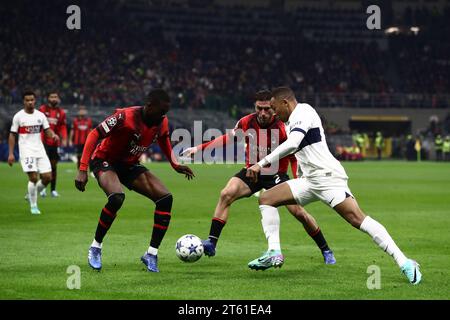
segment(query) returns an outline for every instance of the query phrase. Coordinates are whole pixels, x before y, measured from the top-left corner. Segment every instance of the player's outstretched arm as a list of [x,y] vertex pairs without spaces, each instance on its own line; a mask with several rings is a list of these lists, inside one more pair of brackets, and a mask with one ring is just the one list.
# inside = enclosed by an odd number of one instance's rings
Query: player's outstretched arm
[[188,148],[184,150],[181,154],[181,156],[186,157],[188,157],[194,154],[199,151],[204,149],[209,146],[213,148],[214,148],[225,145],[229,142],[231,137],[233,137],[233,136],[232,132],[231,132],[218,137],[212,140],[194,147]]
[[84,147],[82,156],[80,160],[80,165],[78,173],[75,179],[75,185],[78,190],[83,192],[85,191],[85,187],[88,181],[88,176],[87,172],[89,159],[90,159],[99,139],[99,132],[96,130],[94,130],[89,133]]
[[14,148],[16,140],[16,133],[10,132],[8,141],[9,149],[8,162],[9,166],[12,166],[15,161],[14,152]]

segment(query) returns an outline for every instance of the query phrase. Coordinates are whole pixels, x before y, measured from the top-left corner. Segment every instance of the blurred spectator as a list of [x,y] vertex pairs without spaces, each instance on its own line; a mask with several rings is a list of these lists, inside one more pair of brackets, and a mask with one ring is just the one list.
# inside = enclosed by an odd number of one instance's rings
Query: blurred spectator
[[[406,106],[448,107],[449,101],[438,94],[447,94],[450,86],[450,46],[447,39],[436,36],[447,31],[446,23],[450,18],[448,10],[438,15],[426,11],[410,12],[404,19],[414,19],[426,24],[431,31],[415,36],[400,36],[389,39],[389,50],[383,50],[374,42],[353,41],[347,42],[334,41],[334,30],[321,30],[324,17],[343,17],[338,23],[351,22],[358,18],[343,9],[311,9],[292,12],[274,12],[269,8],[249,9],[208,6],[180,7],[171,3],[147,7],[147,11],[141,15],[120,8],[126,2],[116,2],[105,10],[103,2],[83,0],[77,2],[83,9],[82,30],[69,31],[65,27],[67,1],[43,1],[18,0],[4,3],[0,9],[0,38],[2,42],[0,53],[0,103],[19,102],[21,87],[31,84],[43,92],[58,84],[63,102],[89,105],[116,106],[136,103],[152,87],[170,88],[174,95],[174,108],[202,108],[206,106],[235,113],[234,105],[241,106],[250,93],[264,86],[290,85],[309,102],[317,106],[373,106],[372,93],[378,96],[377,104],[389,106],[401,103],[390,98],[389,94],[397,92],[410,93]],[[304,27],[311,28],[319,41],[304,37]],[[207,17],[223,18],[220,31]],[[321,93],[322,101],[308,101],[308,96]],[[393,68],[386,67],[392,56],[394,60]],[[146,19],[144,14],[151,14],[155,19]],[[293,25],[278,21],[298,21]],[[27,17],[27,23],[23,23],[23,17]]]

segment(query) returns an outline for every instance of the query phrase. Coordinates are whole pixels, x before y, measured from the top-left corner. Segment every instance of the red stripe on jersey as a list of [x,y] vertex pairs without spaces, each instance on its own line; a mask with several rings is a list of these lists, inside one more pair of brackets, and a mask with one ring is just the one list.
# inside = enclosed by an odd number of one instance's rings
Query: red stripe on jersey
[[40,133],[42,129],[42,125],[35,125],[31,126],[20,126],[18,132],[20,134],[33,134]]

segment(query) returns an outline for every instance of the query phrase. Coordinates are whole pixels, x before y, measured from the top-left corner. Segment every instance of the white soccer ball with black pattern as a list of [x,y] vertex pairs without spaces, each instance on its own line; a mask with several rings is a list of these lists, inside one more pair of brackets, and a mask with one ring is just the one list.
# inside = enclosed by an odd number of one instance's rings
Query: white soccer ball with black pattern
[[176,254],[179,259],[185,262],[194,262],[200,259],[204,252],[204,248],[200,238],[192,234],[186,234],[181,237],[177,240],[175,250],[176,248]]

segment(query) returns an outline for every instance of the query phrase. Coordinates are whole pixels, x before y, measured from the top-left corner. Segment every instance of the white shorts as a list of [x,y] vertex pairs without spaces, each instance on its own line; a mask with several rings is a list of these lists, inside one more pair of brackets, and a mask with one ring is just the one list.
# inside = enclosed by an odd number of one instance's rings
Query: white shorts
[[32,172],[37,172],[41,174],[43,173],[47,173],[52,171],[50,162],[48,156],[45,155],[44,157],[28,157],[20,158],[20,160],[23,170],[25,173]]
[[299,205],[304,206],[315,201],[320,200],[332,208],[344,201],[348,196],[354,197],[348,187],[346,179],[333,178],[329,178],[318,183],[314,183],[302,177],[296,179],[292,179],[287,182],[296,201]]

